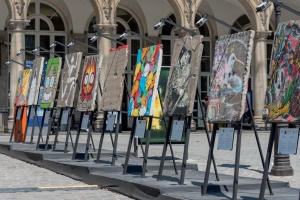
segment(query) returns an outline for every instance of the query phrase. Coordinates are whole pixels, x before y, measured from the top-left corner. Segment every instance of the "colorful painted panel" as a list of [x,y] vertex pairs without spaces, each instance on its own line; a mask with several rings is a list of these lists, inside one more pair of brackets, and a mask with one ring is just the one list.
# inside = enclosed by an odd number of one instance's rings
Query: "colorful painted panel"
[[130,97],[130,101],[128,113],[128,116],[152,116],[154,111],[154,105],[157,94],[157,88],[160,74],[162,58],[163,52],[162,47],[159,43],[158,45],[156,45],[141,49],[138,50],[137,63],[136,67],[133,81],[133,85]]
[[43,95],[42,97],[42,101],[40,105],[41,108],[53,108],[55,97],[59,80],[61,67],[62,61],[61,57],[57,57],[59,58],[53,58],[48,60],[48,64],[46,70],[44,85]]
[[107,63],[107,70],[106,81],[105,79],[101,106],[101,110],[106,111],[119,111],[121,110],[121,106],[124,86],[125,70],[128,61],[129,45],[125,45],[117,48],[118,49],[112,48],[110,51]]
[[81,112],[89,111],[93,111],[94,109],[94,103],[97,95],[98,83],[100,74],[100,70],[102,63],[103,56],[101,55],[98,55],[94,56],[87,56],[85,59],[83,71],[81,80],[80,85],[80,89],[78,101],[77,106],[77,110]]
[[78,74],[80,67],[82,56],[82,52],[75,52],[77,53],[67,54],[65,57],[65,61],[63,70],[61,76],[62,74],[60,85],[60,89],[57,101],[57,107],[63,107],[61,108],[68,107],[73,107],[74,98],[76,89],[76,83],[78,76]]
[[273,44],[270,67],[272,74],[269,86],[266,91],[265,104],[265,108],[269,109],[268,117],[268,121],[273,122],[299,122],[300,118],[300,103],[299,105],[300,97],[300,78],[299,74],[300,62],[300,21],[288,21],[279,25],[275,33],[275,38]]
[[31,69],[25,69],[27,70],[22,70],[19,75],[19,77],[17,87],[15,101],[15,105],[18,106],[24,106],[26,103],[26,101],[28,93],[29,83],[31,71]]
[[44,64],[44,57],[42,57],[34,60],[33,65],[30,81],[30,85],[28,97],[28,105],[37,105],[38,97],[39,96],[40,84],[42,75],[42,71]]
[[171,116],[191,116],[193,112],[194,102],[197,86],[200,68],[200,65],[203,48],[202,40],[202,36],[198,35],[193,37],[189,36],[177,39],[175,43],[173,52],[171,65],[170,72],[168,79],[167,89],[165,98],[164,109],[164,115]]
[[250,70],[251,57],[252,53],[254,36],[255,32],[253,31],[247,31],[220,37],[216,44],[215,49],[213,68],[211,79],[210,95],[207,113],[207,120],[212,123],[216,123],[218,122],[223,123],[240,122],[244,112],[245,105],[248,86],[248,81]]

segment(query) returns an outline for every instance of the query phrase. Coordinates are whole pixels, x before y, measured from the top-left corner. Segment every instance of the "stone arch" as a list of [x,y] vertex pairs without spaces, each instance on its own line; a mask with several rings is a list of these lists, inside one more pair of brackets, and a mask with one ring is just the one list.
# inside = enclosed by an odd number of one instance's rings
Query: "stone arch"
[[91,3],[94,9],[95,14],[97,23],[102,24],[109,24],[113,25],[114,23],[114,17],[117,6],[120,1],[121,0],[90,0]]

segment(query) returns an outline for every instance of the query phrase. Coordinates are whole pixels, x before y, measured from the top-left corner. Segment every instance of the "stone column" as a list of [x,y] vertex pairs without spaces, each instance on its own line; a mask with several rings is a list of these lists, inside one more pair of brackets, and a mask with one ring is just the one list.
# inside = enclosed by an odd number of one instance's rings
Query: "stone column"
[[[29,21],[30,20],[10,20],[10,24],[9,25],[11,35],[10,54],[10,59],[14,60],[20,63],[23,63],[25,58],[25,54],[24,53],[18,56],[16,55],[19,50],[25,47],[25,37],[24,30],[27,25],[28,25]],[[8,120],[8,131],[11,131],[13,125],[14,115],[14,100],[16,92],[16,88],[20,71],[23,70],[23,66],[13,62],[11,62],[10,67],[10,104]]]
[[[100,74],[100,79],[99,77],[101,87],[103,92],[104,81],[106,77],[107,63],[108,58],[110,49],[111,47],[111,42],[110,40],[100,36],[99,37],[98,49],[100,50],[100,54],[103,55],[103,59]],[[104,118],[103,113],[100,109],[101,107],[101,102],[102,98],[100,93],[98,89],[97,101],[98,105],[98,115],[96,120],[94,124],[94,128],[98,133],[101,129],[104,122],[103,123]],[[95,24],[95,29],[102,34],[106,35],[107,37],[111,37],[113,32],[115,29],[117,25],[105,24],[97,24],[96,26]]]
[[262,120],[262,109],[264,108],[265,94],[267,87],[267,66],[267,56],[266,39],[270,33],[271,32],[265,31],[256,31],[255,38],[255,43],[253,51],[254,51],[254,68],[252,68],[253,77],[254,85],[254,95],[253,93],[254,101],[254,119],[256,124],[260,127],[264,126],[264,122]]

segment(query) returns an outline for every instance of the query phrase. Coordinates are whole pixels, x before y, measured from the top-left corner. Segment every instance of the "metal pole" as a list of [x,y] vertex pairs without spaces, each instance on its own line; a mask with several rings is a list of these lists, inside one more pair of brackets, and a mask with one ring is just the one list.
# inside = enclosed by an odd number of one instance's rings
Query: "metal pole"
[[67,152],[68,145],[69,135],[71,135],[71,130],[70,132],[72,120],[73,110],[73,108],[71,108],[68,118],[67,131],[65,143],[64,153],[68,153]]
[[63,113],[63,109],[60,109],[60,114],[58,123],[57,127],[55,131],[55,137],[53,145],[53,150],[51,151],[55,151],[56,147],[56,142],[57,144],[58,138],[59,128],[61,124],[61,121]]
[[265,192],[266,183],[268,176],[269,166],[271,158],[273,145],[275,137],[276,129],[277,124],[276,123],[272,123],[272,125],[270,133],[268,146],[267,151],[265,163],[264,171],[261,185],[259,198],[260,200],[264,200],[264,196]]
[[154,118],[150,117],[149,120],[147,131],[147,137],[146,142],[145,153],[143,161],[142,175],[140,176],[143,178],[145,178],[145,172],[147,171],[146,167],[147,169],[147,162],[149,147],[151,132],[152,123],[153,119]]
[[45,117],[45,113],[46,113],[44,109],[43,112],[43,113],[41,126],[39,132],[38,140],[37,141],[36,149],[39,149],[40,138],[42,137],[42,133]]
[[24,143],[26,140],[27,131],[28,127],[28,123],[30,119],[31,110],[32,106],[29,106],[29,110],[28,113],[29,113],[27,117],[27,121],[25,129],[24,138]]
[[81,125],[83,117],[83,112],[81,112],[80,121],[79,122],[79,126],[76,137],[75,146],[73,149],[72,161],[73,160],[74,160],[76,156],[76,154],[79,138],[81,129]]
[[89,119],[88,127],[89,131],[88,129],[87,139],[85,151],[84,159],[85,163],[88,159],[89,145],[90,145],[91,133],[92,129],[91,131],[92,127],[92,114],[90,114]]
[[[31,132],[31,135],[30,144],[32,144],[33,140],[35,125],[37,117],[37,105],[34,105],[34,111],[35,113],[33,119],[33,124]],[[41,128],[39,124],[39,130]]]
[[126,156],[125,162],[123,170],[123,175],[127,174],[128,163],[129,161],[130,153],[132,145],[132,141],[134,137],[135,133],[135,129],[137,121],[137,117],[134,117],[131,131],[129,139],[127,151]]
[[100,138],[99,146],[98,151],[96,162],[97,163],[101,162],[100,161],[100,158],[102,149],[103,141],[106,128],[106,122],[108,113],[106,110],[104,113],[104,117],[103,126]]
[[115,161],[117,158],[117,151],[118,137],[119,129],[120,121],[120,117],[121,113],[122,112],[118,111],[117,116],[117,123],[115,129],[115,139],[113,145],[113,150],[112,161],[111,166],[114,166],[115,165]]
[[12,142],[12,140],[14,133],[15,126],[17,117],[18,109],[20,108],[16,107],[16,110],[14,116],[14,121],[12,129],[10,138],[10,142]]
[[45,146],[44,150],[48,150],[49,137],[51,128],[52,127],[53,117],[53,110],[54,110],[52,107],[49,119],[48,128],[46,140]]
[[21,112],[20,116],[18,129],[17,136],[17,141],[16,141],[18,144],[20,136],[22,129],[22,118],[24,110],[24,106],[21,107]]

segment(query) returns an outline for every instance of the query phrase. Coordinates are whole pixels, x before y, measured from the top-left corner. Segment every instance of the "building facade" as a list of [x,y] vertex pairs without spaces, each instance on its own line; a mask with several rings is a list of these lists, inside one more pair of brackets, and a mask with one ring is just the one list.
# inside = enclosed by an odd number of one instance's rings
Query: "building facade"
[[[154,30],[154,25],[158,23],[161,18],[167,18],[186,28],[193,30],[204,36],[204,45],[199,82],[199,87],[201,91],[201,99],[209,95],[209,85],[212,66],[215,42],[221,36],[235,32],[217,22],[210,20],[202,27],[197,29],[194,24],[206,13],[224,21],[229,24],[243,30],[252,30],[256,31],[251,70],[248,89],[252,92],[252,101],[256,122],[261,121],[261,111],[264,105],[264,94],[267,86],[269,61],[272,48],[273,32],[276,28],[275,21],[274,7],[272,6],[262,13],[256,13],[255,9],[263,0],[83,0],[0,0],[0,38],[2,42],[0,48],[1,53],[0,84],[0,108],[9,109],[8,128],[12,128],[13,116],[13,100],[19,72],[24,67],[12,62],[8,67],[4,64],[9,58],[23,64],[25,60],[33,60],[36,56],[26,53],[16,56],[20,49],[32,50],[38,45],[48,50],[53,41],[57,41],[66,45],[74,39],[97,47],[104,56],[100,81],[103,83],[109,49],[117,44],[104,38],[98,38],[97,42],[90,44],[89,39],[97,32],[101,33],[116,39],[127,29],[131,30],[163,44],[163,66],[170,66],[173,45],[176,38],[186,34],[170,25],[165,25],[161,30]],[[151,44],[134,35],[130,35],[122,42],[131,45],[126,77],[130,89],[138,49]],[[299,17],[283,9],[281,13],[281,21],[297,20]],[[61,46],[57,46],[52,50],[63,57],[72,50]],[[282,2],[296,10],[300,10],[300,2],[295,0],[285,0]],[[81,51],[86,55],[95,54],[95,50],[75,44],[74,48]],[[131,127],[130,118],[123,117],[123,127]],[[51,53],[41,51],[40,53],[46,60],[53,57]],[[200,116],[199,102],[195,101],[195,115]],[[199,119],[197,123],[198,128],[204,125]],[[124,96],[124,106],[128,102]],[[101,124],[101,114],[98,120]],[[102,100],[99,98],[98,103]]]

